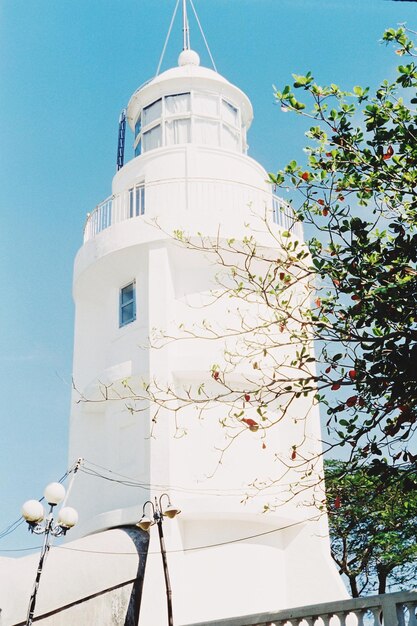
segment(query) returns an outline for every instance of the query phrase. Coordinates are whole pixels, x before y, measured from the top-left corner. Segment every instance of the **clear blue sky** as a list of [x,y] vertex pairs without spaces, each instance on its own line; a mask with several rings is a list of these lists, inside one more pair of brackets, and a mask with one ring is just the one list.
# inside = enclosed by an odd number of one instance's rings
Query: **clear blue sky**
[[[67,433],[71,383],[73,312],[71,290],[73,257],[81,243],[85,214],[110,193],[115,166],[118,115],[135,89],[155,72],[176,0],[2,0],[0,7],[0,206],[1,210],[0,263],[0,408],[1,430],[0,478],[0,530],[19,516],[22,501],[41,495],[45,484],[62,476],[67,466]],[[282,86],[291,80],[291,74],[312,70],[319,83],[335,82],[349,88],[356,84],[375,85],[380,79],[392,77],[398,57],[377,42],[385,28],[404,21],[417,29],[417,4],[384,0],[194,0],[220,73],[246,91],[254,106],[255,120],[249,136],[250,154],[269,170],[276,170],[292,158],[302,158],[304,126],[299,118],[281,112],[272,99],[272,84]],[[38,543],[22,528],[0,542],[0,551]],[[163,69],[175,65],[181,46],[181,25],[175,25]],[[209,63],[195,24],[191,18],[191,42],[205,65]],[[131,157],[131,138],[129,134],[127,156]]]

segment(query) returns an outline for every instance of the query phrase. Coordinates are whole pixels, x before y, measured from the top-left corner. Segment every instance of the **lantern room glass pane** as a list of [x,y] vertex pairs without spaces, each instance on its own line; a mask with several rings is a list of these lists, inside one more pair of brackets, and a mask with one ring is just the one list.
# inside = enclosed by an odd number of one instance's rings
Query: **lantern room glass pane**
[[228,102],[222,99],[222,120],[236,127],[238,126],[238,109]]
[[162,144],[162,137],[161,126],[157,124],[157,126],[148,131],[143,134],[143,151],[146,152],[146,151],[160,147]]
[[168,116],[174,115],[178,115],[190,112],[190,93],[184,93],[171,96],[167,96],[165,99],[165,114]]
[[160,118],[162,113],[162,99],[160,99],[143,109],[143,125],[145,126]]
[[193,142],[195,143],[214,146],[219,146],[219,122],[210,120],[209,119],[195,118],[193,128]]
[[140,115],[136,122],[135,127],[135,138],[138,136],[141,131],[141,117]]
[[179,119],[166,122],[165,138],[166,136],[166,145],[172,145],[185,143],[189,143],[191,140],[191,123],[190,119]]
[[204,116],[213,117],[218,117],[219,100],[218,96],[209,94],[195,93],[193,97],[193,113]]
[[223,148],[230,150],[237,151],[241,151],[240,146],[240,134],[236,131],[228,126],[222,124],[222,131],[221,144]]

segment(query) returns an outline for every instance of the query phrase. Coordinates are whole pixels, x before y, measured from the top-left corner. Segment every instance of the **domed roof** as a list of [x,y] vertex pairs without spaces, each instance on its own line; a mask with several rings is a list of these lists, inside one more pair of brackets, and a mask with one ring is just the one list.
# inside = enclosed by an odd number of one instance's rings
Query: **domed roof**
[[203,66],[192,64],[184,64],[184,65],[168,69],[151,80],[146,86],[153,84],[154,85],[171,79],[187,77],[200,78],[214,80],[227,85],[232,85],[228,80],[212,69]]

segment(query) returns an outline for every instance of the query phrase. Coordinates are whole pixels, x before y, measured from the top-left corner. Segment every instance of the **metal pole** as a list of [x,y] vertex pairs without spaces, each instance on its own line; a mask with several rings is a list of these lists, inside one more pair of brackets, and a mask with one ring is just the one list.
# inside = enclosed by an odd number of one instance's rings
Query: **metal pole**
[[161,555],[162,557],[165,580],[166,588],[167,600],[168,622],[168,626],[174,626],[173,618],[172,605],[172,591],[170,582],[166,552],[163,532],[162,521],[162,513],[157,509],[157,513],[156,513],[160,544]]
[[183,50],[187,50],[190,48],[189,29],[188,19],[187,15],[187,11],[186,0],[183,0],[182,4],[183,10]]
[[51,509],[50,514],[47,519],[45,528],[44,539],[39,560],[37,572],[33,589],[30,599],[29,604],[26,622],[26,626],[32,626],[34,615],[38,590],[43,567],[43,565],[49,551],[50,546],[49,541],[49,536],[52,524],[52,506]]

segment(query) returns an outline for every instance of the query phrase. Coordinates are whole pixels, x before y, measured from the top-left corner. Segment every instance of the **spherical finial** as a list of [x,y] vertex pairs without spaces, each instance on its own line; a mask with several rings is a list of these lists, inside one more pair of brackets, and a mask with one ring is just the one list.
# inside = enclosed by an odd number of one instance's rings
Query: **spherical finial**
[[192,65],[197,66],[200,64],[200,58],[198,54],[194,51],[190,49],[184,49],[180,54],[178,60],[178,66]]

